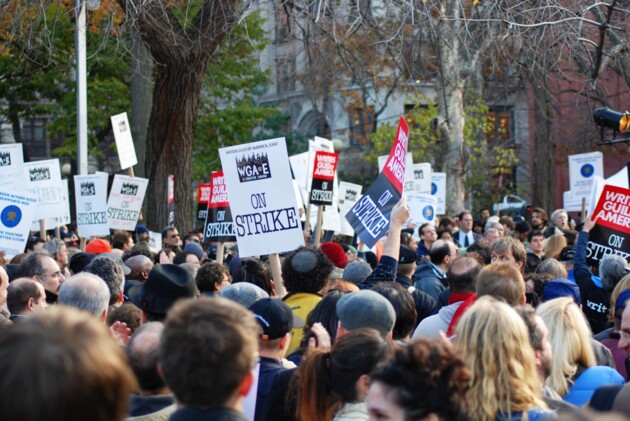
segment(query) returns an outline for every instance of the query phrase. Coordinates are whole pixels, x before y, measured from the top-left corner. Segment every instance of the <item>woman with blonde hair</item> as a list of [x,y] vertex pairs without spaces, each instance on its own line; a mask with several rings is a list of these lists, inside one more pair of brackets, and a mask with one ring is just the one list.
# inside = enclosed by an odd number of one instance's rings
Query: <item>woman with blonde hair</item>
[[471,371],[471,384],[466,396],[469,404],[470,418],[478,421],[513,420],[543,420],[553,415],[542,400],[542,386],[537,373],[534,351],[531,345],[527,328],[521,317],[508,305],[489,296],[483,296],[464,314],[456,330],[455,346],[467,366]]
[[567,241],[564,234],[554,234],[547,239],[544,249],[544,253],[546,258],[558,259],[560,255],[562,250],[567,246]]
[[538,307],[536,312],[544,321],[549,331],[549,335],[553,356],[553,360],[550,374],[547,378],[546,384],[566,401],[580,407],[587,403],[596,389],[601,386],[609,384],[624,384],[624,379],[615,370],[609,367],[596,365],[595,355],[591,341],[591,333],[586,320],[580,309],[574,302],[572,298],[564,297],[545,302]]

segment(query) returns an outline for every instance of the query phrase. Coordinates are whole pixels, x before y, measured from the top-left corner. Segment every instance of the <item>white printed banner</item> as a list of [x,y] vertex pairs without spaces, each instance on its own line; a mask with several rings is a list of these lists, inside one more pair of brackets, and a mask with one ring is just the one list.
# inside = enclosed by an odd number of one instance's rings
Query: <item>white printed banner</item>
[[286,252],[304,245],[303,233],[295,195],[290,193],[293,189],[285,138],[277,138],[273,139],[218,149],[228,190],[228,197],[235,227],[240,257]]
[[24,163],[23,168],[23,181],[26,190],[37,197],[37,209],[35,215],[36,220],[55,218],[63,218],[66,216],[67,208],[64,202],[62,189],[60,167],[58,159],[47,160]]
[[594,177],[597,176],[603,177],[603,154],[599,152],[588,153],[569,156],[569,167],[570,189],[574,197],[588,197],[591,193]]
[[107,204],[107,215],[109,228],[130,231],[134,231],[139,217],[143,201],[148,184],[147,179],[116,174],[111,188]]
[[446,173],[439,173],[433,172],[432,174],[431,195],[436,197],[437,201],[437,214],[442,215],[446,213]]
[[19,190],[23,189],[24,184],[23,167],[23,149],[21,143],[15,143],[11,144],[4,144],[0,145],[0,187],[6,190],[11,189]]
[[[354,205],[360,198],[362,190],[362,186],[360,185],[343,181],[339,181],[339,192],[338,205],[340,214],[346,215]],[[354,236],[354,231],[352,227],[345,218],[341,218],[339,233],[348,236]]]
[[11,258],[23,252],[26,244],[29,238],[31,224],[34,218],[37,207],[37,199],[35,195],[18,193],[14,191],[8,191],[2,190],[0,193],[0,250],[4,252],[7,258]]
[[99,173],[87,175],[74,175],[75,189],[75,198],[77,222],[78,231],[80,237],[88,238],[92,236],[105,236],[110,233],[107,216],[107,183],[108,177],[106,173]]
[[[416,181],[415,179],[414,166],[412,159],[412,153],[407,153],[406,158],[405,171],[403,187],[403,192],[406,194],[417,192]],[[378,159],[379,173],[382,172],[384,166],[388,158],[388,154],[383,156],[379,156]]]
[[120,161],[121,169],[127,169],[137,164],[137,159],[131,133],[131,129],[129,123],[126,112],[111,117],[111,121],[117,149]]
[[[67,179],[62,179],[58,184],[58,190],[60,198],[59,210],[63,213],[56,217],[45,218],[45,225],[46,229],[51,229],[69,224],[71,223],[70,203],[68,181]],[[40,231],[39,220],[33,220],[31,227],[31,231]]]
[[415,184],[416,192],[420,193],[431,194],[432,172],[432,168],[430,163],[421,163],[413,165],[413,169]]
[[417,227],[425,223],[429,223],[435,226],[435,217],[437,213],[437,207],[438,203],[436,197],[429,194],[412,193],[412,194],[407,195],[407,204],[410,208],[411,220],[415,225]]

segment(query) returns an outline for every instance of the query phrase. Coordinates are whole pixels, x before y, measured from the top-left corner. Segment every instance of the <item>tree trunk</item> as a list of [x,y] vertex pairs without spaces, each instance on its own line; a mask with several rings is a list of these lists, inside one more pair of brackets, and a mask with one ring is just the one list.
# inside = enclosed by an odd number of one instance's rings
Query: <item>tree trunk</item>
[[554,150],[552,130],[552,116],[553,110],[551,104],[552,99],[548,89],[541,80],[530,80],[534,97],[534,123],[533,168],[533,186],[532,205],[549,210],[554,208],[553,197],[554,199],[554,176],[553,172],[554,164],[553,160],[554,154]]
[[162,229],[168,223],[167,198],[167,176],[174,174],[175,186],[174,197],[176,206],[175,211],[175,224],[182,233],[192,230],[193,209],[192,190],[192,156],[194,132],[202,82],[207,61],[203,60],[191,63],[187,62],[172,63],[157,67],[154,97],[147,135],[146,174],[150,180],[147,198],[147,223],[155,229]]
[[132,65],[131,82],[131,129],[136,153],[138,160],[138,164],[135,168],[135,175],[145,178],[146,147],[147,131],[151,108],[147,105],[152,103],[152,83],[153,61],[150,54],[136,29],[132,27],[132,34],[133,44],[131,61]]

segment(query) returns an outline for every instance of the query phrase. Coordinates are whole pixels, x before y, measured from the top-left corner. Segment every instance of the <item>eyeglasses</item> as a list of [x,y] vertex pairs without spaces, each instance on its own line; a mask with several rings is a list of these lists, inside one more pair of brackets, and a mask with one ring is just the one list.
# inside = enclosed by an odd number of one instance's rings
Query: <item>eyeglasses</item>
[[168,237],[171,238],[177,238],[181,236],[178,234],[172,234]]

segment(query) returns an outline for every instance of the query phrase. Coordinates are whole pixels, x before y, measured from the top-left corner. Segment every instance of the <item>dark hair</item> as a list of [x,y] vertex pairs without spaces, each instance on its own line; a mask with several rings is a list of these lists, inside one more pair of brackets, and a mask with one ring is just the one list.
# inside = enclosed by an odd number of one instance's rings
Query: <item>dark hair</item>
[[544,238],[544,234],[542,230],[535,229],[530,231],[529,232],[527,236],[527,241],[530,242],[532,241],[533,237],[538,236],[540,236]]
[[485,265],[491,264],[491,255],[492,245],[485,239],[481,238],[469,246],[466,250],[467,253],[477,253],[482,258]]
[[503,253],[509,249],[511,251],[512,255],[516,262],[526,263],[526,254],[525,249],[522,243],[518,240],[514,238],[510,237],[501,237],[496,241],[492,247],[492,251],[495,251],[499,253]]
[[131,302],[128,301],[121,304],[120,306],[112,308],[108,313],[107,318],[107,324],[110,326],[117,321],[124,322],[131,331],[132,335],[141,325],[142,311]]
[[567,241],[567,245],[570,246],[574,246],[576,245],[576,241],[579,233],[575,230],[569,230],[563,233]]
[[[315,293],[319,291],[323,288],[328,277],[332,272],[334,268],[332,263],[321,250],[310,247],[300,247],[287,255],[282,264],[282,275],[286,289],[290,292],[306,292]],[[304,251],[314,252],[317,258],[317,262],[314,268],[306,272],[298,271],[293,267],[292,260],[297,254]]]
[[427,222],[427,223],[422,223],[418,229],[418,235],[421,236],[423,235],[423,229],[428,226],[432,226],[432,224]]
[[520,233],[526,233],[532,230],[531,226],[528,222],[523,220],[523,221],[518,222],[515,226],[515,232]]
[[343,403],[356,401],[358,397],[356,383],[362,375],[369,375],[377,364],[389,355],[389,346],[376,330],[364,328],[349,332],[338,340],[329,352],[316,348],[309,353],[301,364],[297,372],[298,387],[298,418],[302,421],[311,421],[330,420],[336,411]]
[[142,248],[138,248],[134,250],[128,250],[123,253],[122,258],[123,262],[124,262],[130,258],[138,255],[142,255],[147,257],[153,261],[154,261],[155,258],[153,253],[152,253],[148,250]]
[[299,348],[302,352],[306,350],[308,346],[308,341],[310,338],[315,336],[310,329],[316,323],[321,323],[328,332],[331,339],[331,343],[334,344],[336,339],[337,329],[339,320],[336,311],[336,305],[340,298],[344,296],[347,292],[336,290],[331,290],[319,301],[307,317],[303,329],[303,337]]
[[185,263],[186,263],[188,255],[193,255],[197,258],[196,254],[190,251],[182,251],[177,254],[173,260],[173,264],[175,264],[179,265]]
[[159,359],[166,382],[181,405],[206,409],[223,407],[253,369],[258,348],[258,336],[259,326],[252,313],[239,304],[220,297],[202,297],[196,300],[188,299],[179,301],[170,309],[164,324],[159,350]]
[[436,234],[438,239],[441,239],[443,235],[443,234],[447,233],[452,236],[452,231],[449,229],[444,227],[440,227],[436,229]]
[[417,313],[414,300],[411,294],[400,284],[393,282],[380,282],[371,288],[374,291],[385,297],[393,305],[396,316],[395,323],[393,329],[393,340],[399,340],[405,339],[415,330],[417,318]]
[[444,228],[449,228],[449,226],[454,225],[456,225],[456,223],[454,219],[452,217],[448,216],[443,216],[440,220],[439,227]]
[[481,266],[475,258],[464,255],[455,259],[450,266],[446,274],[448,283],[452,293],[467,292],[475,292],[477,277],[481,269]]
[[32,278],[37,275],[42,275],[44,270],[43,265],[43,259],[47,257],[50,258],[50,256],[46,253],[37,252],[33,252],[28,255],[19,265],[17,271],[17,277],[23,277]]
[[470,211],[466,210],[465,210],[461,212],[460,212],[457,217],[459,221],[462,221],[465,215],[471,215],[472,218],[472,213]]
[[112,248],[121,249],[128,243],[131,238],[131,234],[126,231],[122,231],[118,230],[120,231],[115,231],[112,237]]
[[211,262],[202,265],[199,269],[195,278],[196,283],[198,288],[201,293],[208,292],[218,292],[217,284],[221,283],[223,279],[223,275],[226,275],[230,279],[229,273],[226,267],[217,262]]
[[28,301],[32,298],[32,299],[36,300],[40,298],[40,290],[37,285],[37,281],[30,278],[18,278],[9,284],[7,291],[7,298],[6,302],[8,309],[11,314],[18,314],[26,309]]
[[530,214],[530,215],[534,213],[539,213],[541,216],[542,221],[543,219],[543,223],[544,223],[548,221],[548,217],[546,211],[543,209],[539,207],[534,207],[536,208],[533,208]]
[[524,280],[526,283],[531,280],[534,285],[533,292],[537,296],[538,302],[542,302],[542,296],[545,285],[554,278],[552,276],[546,273],[529,273],[525,275]]
[[432,414],[436,414],[440,421],[465,421],[470,419],[467,409],[465,394],[469,387],[471,375],[469,370],[464,363],[447,344],[441,341],[429,339],[420,339],[405,347],[402,347],[396,351],[392,360],[378,368],[372,376],[372,384],[379,382],[385,386],[385,392],[404,412],[406,421],[423,419]]
[[[164,327],[162,323],[158,322],[150,322],[141,326],[131,337],[126,348],[126,350],[130,365],[142,390],[154,392],[164,387],[165,383],[158,371],[159,353],[159,342]],[[140,342],[139,346],[135,345]]]
[[505,215],[500,217],[499,222],[501,225],[505,225],[509,230],[514,230],[515,226],[515,224],[511,216],[510,216]]
[[514,307],[519,315],[523,320],[528,330],[529,337],[531,345],[534,350],[542,350],[543,346],[542,339],[543,336],[538,324],[536,321],[536,313],[533,307],[528,305]]
[[448,243],[450,242],[446,241],[441,245],[435,243],[433,244],[429,253],[430,259],[433,264],[437,265],[443,263],[444,259],[451,254],[452,248],[454,246]]
[[267,267],[258,260],[251,258],[240,259],[240,266],[234,271],[233,276],[232,283],[245,282],[251,283],[259,287],[265,291],[272,297],[274,290],[271,279],[271,274]]
[[85,267],[84,271],[98,276],[106,283],[110,293],[109,305],[116,304],[119,300],[124,284],[124,272],[121,264],[112,258],[105,256],[97,256]]
[[166,239],[169,233],[169,232],[177,230],[175,226],[168,226],[163,229],[161,234],[162,240],[163,241]]

